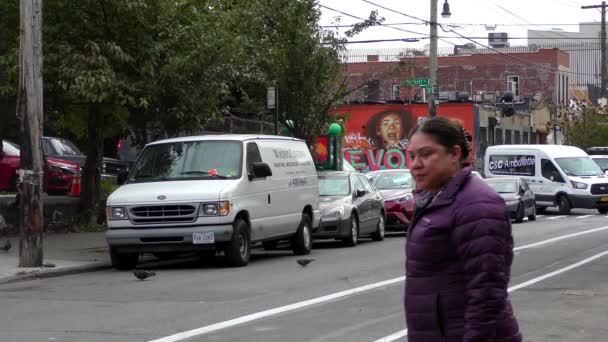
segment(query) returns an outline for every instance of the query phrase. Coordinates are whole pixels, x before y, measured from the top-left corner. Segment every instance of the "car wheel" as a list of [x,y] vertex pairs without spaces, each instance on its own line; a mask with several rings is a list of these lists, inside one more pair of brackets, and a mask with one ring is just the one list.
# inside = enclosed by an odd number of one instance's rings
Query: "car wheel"
[[233,225],[233,236],[231,241],[227,245],[225,251],[227,261],[230,266],[237,267],[245,266],[248,264],[250,257],[250,247],[249,228],[248,223],[241,219],[237,219]]
[[566,195],[560,195],[557,200],[559,210],[559,214],[564,215],[570,215],[571,207],[570,201],[569,200]]
[[278,241],[276,240],[271,240],[269,241],[263,241],[262,244],[264,250],[274,250],[276,249],[278,245]]
[[372,239],[375,241],[380,241],[384,240],[385,234],[385,221],[384,214],[385,213],[381,212],[377,226],[376,230],[372,235]]
[[9,184],[9,191],[13,192],[17,192],[18,190],[18,176],[14,175],[16,176],[11,177]]
[[535,221],[536,219],[536,210],[535,208],[532,212],[532,214],[528,215],[528,220],[531,221]]
[[517,208],[515,221],[516,223],[520,223],[524,221],[525,214],[524,207],[522,203],[519,203]]
[[352,214],[350,218],[349,233],[347,237],[343,240],[344,244],[349,247],[355,247],[358,241],[359,229],[359,225],[357,217],[355,214]]
[[118,253],[111,247],[109,252],[111,260],[112,267],[118,270],[129,270],[134,269],[137,264],[139,257],[139,253]]
[[294,236],[293,236],[291,241],[293,253],[296,255],[305,255],[309,254],[312,249],[312,238],[311,219],[309,215],[304,213],[301,220],[298,230]]
[[598,208],[597,211],[601,214],[608,214],[608,208]]

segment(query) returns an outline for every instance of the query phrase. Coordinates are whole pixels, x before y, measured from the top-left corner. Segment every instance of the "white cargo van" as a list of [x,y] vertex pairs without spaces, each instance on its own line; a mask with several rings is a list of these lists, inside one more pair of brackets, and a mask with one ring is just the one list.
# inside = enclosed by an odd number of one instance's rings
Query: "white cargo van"
[[537,208],[541,211],[550,206],[558,206],[560,214],[569,214],[572,208],[579,208],[596,209],[603,214],[608,213],[608,178],[597,164],[582,150],[574,146],[556,145],[500,145],[488,147],[485,155],[484,172],[486,177],[519,176],[526,180],[535,195]]
[[107,201],[107,216],[109,229],[106,235],[113,266],[119,269],[129,269],[135,266],[141,253],[153,253],[157,255],[168,255],[181,252],[200,252],[204,255],[214,254],[216,250],[223,250],[232,266],[245,266],[249,260],[251,243],[262,242],[268,247],[283,239],[290,239],[295,254],[308,254],[311,249],[311,233],[318,225],[320,217],[318,206],[318,181],[313,159],[305,142],[297,139],[276,136],[212,135],[163,140],[148,144],[141,153],[121,187],[111,194]]

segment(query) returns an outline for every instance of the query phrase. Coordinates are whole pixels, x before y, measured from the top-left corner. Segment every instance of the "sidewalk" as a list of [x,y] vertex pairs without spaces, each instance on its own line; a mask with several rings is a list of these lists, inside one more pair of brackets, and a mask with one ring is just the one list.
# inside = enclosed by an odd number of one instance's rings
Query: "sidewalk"
[[[89,271],[110,267],[110,261],[104,232],[96,232],[92,233],[67,233],[45,234],[43,241],[44,257],[44,264],[53,264],[55,267],[29,268],[18,268],[19,246],[19,237],[10,237],[12,247],[8,253],[0,251],[0,284],[10,282],[34,278],[38,278]],[[0,238],[0,245],[4,244],[5,238]]]

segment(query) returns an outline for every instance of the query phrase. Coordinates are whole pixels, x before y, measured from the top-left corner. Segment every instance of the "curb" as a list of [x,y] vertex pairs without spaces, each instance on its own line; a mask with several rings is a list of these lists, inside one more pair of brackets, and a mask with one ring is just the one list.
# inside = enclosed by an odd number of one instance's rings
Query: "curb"
[[98,262],[84,265],[68,267],[56,269],[50,269],[38,270],[18,275],[0,278],[0,285],[13,283],[23,281],[56,277],[80,273],[91,272],[111,268],[111,264],[106,262]]

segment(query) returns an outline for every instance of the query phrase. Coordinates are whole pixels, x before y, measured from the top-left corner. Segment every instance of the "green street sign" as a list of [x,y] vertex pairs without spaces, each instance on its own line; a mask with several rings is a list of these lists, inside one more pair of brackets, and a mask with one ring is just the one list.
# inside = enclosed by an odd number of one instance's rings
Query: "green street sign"
[[415,86],[419,86],[426,87],[429,85],[429,80],[427,79],[407,79],[402,81],[404,82],[402,83],[403,87]]

